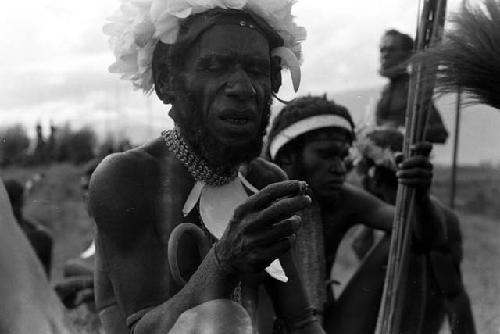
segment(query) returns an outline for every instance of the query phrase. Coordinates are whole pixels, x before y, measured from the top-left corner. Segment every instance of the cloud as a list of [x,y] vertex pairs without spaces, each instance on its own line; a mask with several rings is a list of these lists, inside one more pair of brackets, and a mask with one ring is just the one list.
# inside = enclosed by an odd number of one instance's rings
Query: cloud
[[[0,29],[2,33],[2,61],[0,65],[0,123],[20,121],[31,125],[41,119],[44,123],[71,121],[75,126],[90,123],[104,131],[120,129],[138,138],[146,138],[153,129],[156,136],[158,127],[170,127],[173,123],[167,118],[165,107],[158,101],[133,91],[130,84],[107,72],[107,67],[114,61],[101,27],[119,5],[119,0],[88,0],[79,2],[60,0],[25,0],[10,3],[0,14]],[[299,23],[307,28],[308,37],[304,44],[303,80],[298,94],[319,94],[361,89],[380,85],[385,81],[377,75],[379,38],[385,29],[394,28],[414,35],[418,0],[363,0],[338,2],[329,0],[301,0],[295,5],[294,12]],[[288,73],[283,73],[283,85],[278,95],[285,100],[295,97]],[[448,0],[448,6],[452,11],[458,7],[460,0]]]

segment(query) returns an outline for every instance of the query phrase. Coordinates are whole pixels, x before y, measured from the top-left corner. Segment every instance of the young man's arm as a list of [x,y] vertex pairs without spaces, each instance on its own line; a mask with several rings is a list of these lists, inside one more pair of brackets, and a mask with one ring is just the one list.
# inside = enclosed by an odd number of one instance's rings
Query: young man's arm
[[[432,181],[432,165],[428,160],[428,155],[430,149],[426,143],[418,145],[416,150],[423,153],[407,159],[400,164],[397,175],[399,183],[415,188],[415,206],[414,210],[415,218],[414,235],[419,243],[426,248],[442,245],[446,240],[446,234],[445,217],[441,208],[431,201],[429,191]],[[362,190],[351,187],[350,193],[352,198],[350,200],[356,209],[353,213],[354,223],[362,223],[374,228],[380,229],[388,232],[392,231],[392,225],[394,220],[395,208]],[[353,203],[357,203],[356,207]]]

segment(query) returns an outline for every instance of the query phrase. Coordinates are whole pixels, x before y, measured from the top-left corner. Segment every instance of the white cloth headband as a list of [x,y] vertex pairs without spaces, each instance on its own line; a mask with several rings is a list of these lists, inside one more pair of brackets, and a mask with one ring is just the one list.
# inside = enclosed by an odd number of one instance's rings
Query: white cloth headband
[[322,128],[338,127],[343,128],[351,132],[353,131],[351,124],[343,117],[335,115],[317,115],[302,120],[286,128],[276,135],[270,144],[270,155],[273,160],[276,156],[280,148],[281,148],[290,141],[300,135],[310,131]]

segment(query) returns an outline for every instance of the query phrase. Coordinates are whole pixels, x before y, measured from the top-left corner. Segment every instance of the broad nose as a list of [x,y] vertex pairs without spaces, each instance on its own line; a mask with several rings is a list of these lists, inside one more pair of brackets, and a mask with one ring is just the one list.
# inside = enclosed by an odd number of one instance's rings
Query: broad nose
[[228,96],[242,100],[246,100],[251,99],[256,97],[256,91],[254,87],[250,78],[246,72],[241,66],[237,66],[237,67],[228,80],[225,91]]
[[347,172],[346,166],[343,160],[344,159],[336,158],[335,158],[331,161],[330,166],[330,172],[331,172],[338,175],[345,175]]

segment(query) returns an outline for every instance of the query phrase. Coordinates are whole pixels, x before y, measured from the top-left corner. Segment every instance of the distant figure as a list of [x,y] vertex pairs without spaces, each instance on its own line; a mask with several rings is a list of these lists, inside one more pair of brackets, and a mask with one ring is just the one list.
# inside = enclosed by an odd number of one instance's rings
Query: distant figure
[[[409,84],[409,74],[407,70],[408,61],[412,54],[414,40],[408,35],[392,29],[386,31],[382,37],[380,44],[380,67],[379,71],[380,75],[389,79],[389,83],[384,88],[376,108],[376,126],[387,126],[396,128],[405,126],[405,116],[407,104]],[[447,141],[448,133],[438,112],[432,103],[428,122],[426,140],[432,143],[443,144]]]
[[[64,280],[56,284],[56,290],[66,307],[70,309],[76,308],[83,304],[87,304],[92,311],[95,312],[94,276],[95,262],[94,253],[95,255],[95,244],[93,239],[88,248],[84,251],[78,257],[70,259],[64,264]],[[91,160],[83,167],[83,171],[80,178],[80,187],[81,195],[90,218],[92,216],[88,210],[88,192],[90,177],[101,160],[96,158]]]
[[33,221],[28,219],[23,216],[24,196],[24,188],[20,182],[13,180],[6,180],[5,185],[15,218],[30,242],[43,266],[48,277],[50,277],[50,273],[52,260],[53,242],[53,237],[45,227]]

